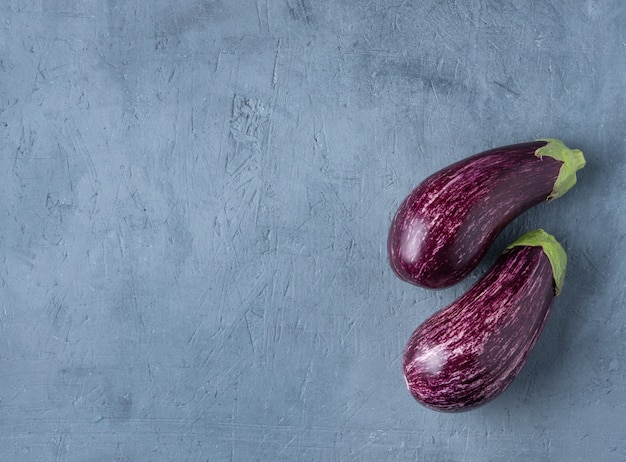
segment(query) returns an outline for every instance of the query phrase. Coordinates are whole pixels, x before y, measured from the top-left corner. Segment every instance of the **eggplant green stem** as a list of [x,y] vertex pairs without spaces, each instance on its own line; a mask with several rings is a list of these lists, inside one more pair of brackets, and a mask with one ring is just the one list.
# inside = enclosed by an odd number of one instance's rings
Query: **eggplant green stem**
[[567,254],[559,242],[553,236],[541,229],[537,229],[529,232],[523,235],[506,248],[507,250],[517,246],[541,246],[544,252],[548,258],[552,267],[553,275],[555,283],[555,295],[559,295],[563,286],[564,282],[567,263]]
[[562,161],[562,165],[552,191],[546,200],[550,201],[563,195],[577,183],[576,172],[584,167],[586,163],[583,153],[577,149],[570,149],[560,140],[551,138],[539,139],[548,143],[535,151],[535,155],[539,158],[546,156],[551,157],[558,161]]

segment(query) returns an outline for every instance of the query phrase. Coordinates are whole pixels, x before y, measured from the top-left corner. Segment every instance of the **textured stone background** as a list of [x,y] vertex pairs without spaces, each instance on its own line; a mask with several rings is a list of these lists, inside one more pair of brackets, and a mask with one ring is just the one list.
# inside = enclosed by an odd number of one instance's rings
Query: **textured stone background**
[[[156,0],[7,0],[0,7],[0,461],[492,461],[622,461],[626,459],[626,264],[626,157],[626,4],[621,0],[518,2],[508,1]],[[521,375],[497,401],[466,414],[439,414],[421,407],[408,394],[400,371],[401,352],[409,335],[422,320],[460,295],[514,237],[539,225],[558,237],[571,255],[566,284],[543,334]],[[440,167],[483,149],[549,135],[585,151],[588,163],[576,187],[560,200],[528,211],[505,231],[480,267],[463,284],[444,291],[425,291],[397,280],[386,263],[386,232],[397,205],[416,184]]]

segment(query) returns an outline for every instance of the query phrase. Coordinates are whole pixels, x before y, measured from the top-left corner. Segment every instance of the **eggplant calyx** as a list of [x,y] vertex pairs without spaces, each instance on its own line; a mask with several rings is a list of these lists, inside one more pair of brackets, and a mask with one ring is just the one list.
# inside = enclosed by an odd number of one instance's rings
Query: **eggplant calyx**
[[537,140],[548,143],[535,151],[535,156],[541,159],[544,156],[551,157],[558,161],[563,162],[550,195],[548,196],[547,201],[550,201],[563,195],[577,183],[576,172],[584,167],[586,163],[583,152],[577,149],[570,149],[561,140],[550,138]]
[[526,233],[519,238],[505,249],[508,250],[517,246],[538,246],[542,247],[543,251],[549,259],[552,269],[555,286],[555,295],[559,295],[563,286],[564,282],[567,263],[567,254],[559,242],[551,235],[542,229],[538,229]]

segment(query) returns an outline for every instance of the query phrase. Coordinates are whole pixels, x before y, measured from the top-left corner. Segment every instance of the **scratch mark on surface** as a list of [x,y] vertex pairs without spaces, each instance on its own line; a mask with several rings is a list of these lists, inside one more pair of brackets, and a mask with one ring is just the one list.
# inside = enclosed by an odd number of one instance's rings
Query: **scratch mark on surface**
[[363,409],[378,392],[378,389],[373,389],[368,395],[364,397],[360,397],[359,402],[350,414],[343,423],[344,427],[348,425],[361,409]]
[[261,32],[263,31],[263,27],[261,17],[260,4],[260,0],[256,0],[255,4],[256,8],[257,17],[258,21],[259,32]]
[[121,227],[118,227],[116,234],[116,236],[118,240],[118,244],[120,251],[122,260],[126,258],[126,254],[125,249],[126,248],[125,241]]
[[304,402],[306,398],[306,392],[308,388],[309,383],[311,382],[312,368],[313,359],[312,358],[309,362],[305,371],[304,377],[300,388],[299,400],[300,402]]
[[73,118],[66,119],[67,136],[73,148],[73,150],[83,158],[88,170],[88,175],[90,184],[93,190],[97,190],[99,183],[97,172],[91,155],[88,149],[81,132]]
[[12,351],[9,334],[7,331],[7,327],[9,324],[10,317],[8,316],[6,308],[6,306],[3,302],[2,306],[3,314],[3,318],[4,319],[0,320],[0,325],[2,326],[2,330],[4,334],[4,339],[7,347],[7,351],[10,357],[11,355],[11,351]]
[[174,5],[174,1],[170,0],[170,7],[172,14],[173,22],[175,27],[176,35],[178,43],[181,43],[180,26],[179,28],[178,18]]
[[[426,25],[430,27],[437,36],[441,39],[443,44],[449,51],[453,53],[458,53],[460,50],[465,56],[466,52],[464,47],[452,36],[448,33],[446,28],[440,24],[437,20],[437,15],[433,15],[431,11],[427,15],[429,20],[422,22]],[[450,42],[456,47],[456,51],[452,48],[448,42]]]
[[296,439],[299,436],[297,435],[293,435],[290,440],[285,444],[281,450],[277,455],[277,459],[279,459],[282,455],[291,445]]
[[493,83],[511,94],[516,96],[520,96],[520,93],[519,93],[515,91],[505,84],[498,81],[493,81]]
[[[188,340],[189,345],[193,342],[199,329],[203,326],[205,318],[206,317],[202,316],[199,323],[195,327],[193,331]],[[208,289],[204,289],[197,304],[196,311],[200,311],[203,307],[207,297]]]
[[380,440],[380,436],[378,434],[370,435],[370,440],[364,444],[340,459],[339,458],[340,462],[346,461],[349,459],[354,459],[358,460],[358,456],[364,452],[375,444]]
[[466,432],[465,444],[462,461],[465,462],[469,451],[470,433],[466,425],[462,430]]
[[272,82],[271,84],[272,88],[275,88],[277,84],[278,74],[277,76],[277,71],[279,59],[279,55],[281,46],[281,40],[279,37],[277,44],[272,75]]
[[270,0],[266,0],[265,4],[266,12],[267,28],[269,34],[271,30],[270,21]]
[[64,434],[61,434],[58,440],[56,451],[55,459],[57,462],[61,460],[61,450],[63,443],[64,438]]
[[248,316],[248,314],[252,311],[248,309],[244,315],[245,324],[249,339],[252,349],[253,355],[255,352],[255,346],[253,337],[252,330]]

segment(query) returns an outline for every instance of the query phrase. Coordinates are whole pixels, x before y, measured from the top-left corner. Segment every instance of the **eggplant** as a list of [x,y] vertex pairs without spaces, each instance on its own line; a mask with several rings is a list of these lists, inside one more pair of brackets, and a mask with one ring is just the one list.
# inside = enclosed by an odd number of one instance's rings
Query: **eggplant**
[[407,386],[414,398],[427,407],[439,411],[454,411],[467,410],[488,402],[503,392],[519,373],[541,333],[556,296],[560,293],[564,282],[567,259],[564,249],[553,236],[540,229],[525,234],[507,248],[483,277],[458,299],[430,317],[413,332],[403,354],[403,371]]
[[483,152],[451,165],[430,176],[412,191],[400,206],[392,222],[388,236],[388,253],[390,266],[399,278],[424,288],[443,288],[459,282],[476,267],[503,228],[524,211],[543,201],[550,201],[563,195],[576,184],[576,172],[585,166],[585,158],[580,150],[570,149],[557,139],[543,139],[532,142],[502,147]]

